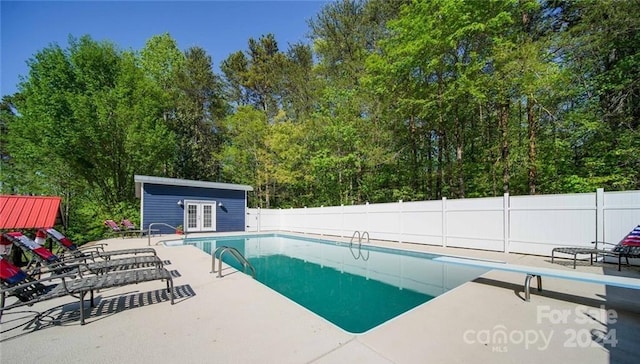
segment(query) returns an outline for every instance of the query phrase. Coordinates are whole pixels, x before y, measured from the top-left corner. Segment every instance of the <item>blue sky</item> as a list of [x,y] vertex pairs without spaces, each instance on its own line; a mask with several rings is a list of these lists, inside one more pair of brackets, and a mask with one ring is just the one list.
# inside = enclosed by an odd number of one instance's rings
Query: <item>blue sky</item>
[[125,50],[140,50],[151,36],[168,32],[176,40],[181,51],[195,45],[204,48],[213,59],[214,69],[217,73],[219,64],[231,53],[239,50],[246,51],[249,37],[257,38],[268,33],[274,34],[281,50],[286,50],[289,44],[308,41],[308,29],[307,21],[315,16],[326,2],[314,0],[280,1],[218,1],[214,0],[200,1],[0,1],[0,95],[12,94],[17,91],[20,76],[28,76],[27,61],[37,52],[54,43],[64,48],[68,47],[68,35],[78,37],[87,34],[96,40],[109,40]]

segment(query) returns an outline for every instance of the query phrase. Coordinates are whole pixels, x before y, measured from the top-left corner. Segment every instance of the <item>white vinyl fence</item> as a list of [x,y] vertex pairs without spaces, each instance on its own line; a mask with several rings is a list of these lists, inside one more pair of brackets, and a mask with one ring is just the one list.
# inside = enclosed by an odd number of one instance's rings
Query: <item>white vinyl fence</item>
[[606,192],[602,188],[593,193],[552,195],[512,196],[506,194],[501,198],[445,199],[434,201],[406,202],[310,208],[282,209],[247,209],[247,231],[286,231],[345,237],[349,237],[356,231],[368,231],[371,239],[407,242],[448,247],[458,247],[549,256],[553,247],[562,246],[592,246],[591,242],[596,240],[617,243],[632,229],[640,223],[640,191]]

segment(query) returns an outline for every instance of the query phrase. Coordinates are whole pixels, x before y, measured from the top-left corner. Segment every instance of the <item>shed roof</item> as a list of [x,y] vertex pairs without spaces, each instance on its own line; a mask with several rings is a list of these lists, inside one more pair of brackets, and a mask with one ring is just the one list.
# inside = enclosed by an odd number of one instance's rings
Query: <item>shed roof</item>
[[175,186],[199,187],[204,188],[249,191],[253,191],[252,187],[247,185],[224,183],[216,182],[200,181],[181,179],[138,175],[134,175],[134,179],[136,186],[136,196],[140,198],[140,186],[142,183],[157,184]]
[[61,199],[60,197],[44,196],[32,196],[0,195],[0,229],[19,229],[42,228],[49,228],[55,225],[59,210]]

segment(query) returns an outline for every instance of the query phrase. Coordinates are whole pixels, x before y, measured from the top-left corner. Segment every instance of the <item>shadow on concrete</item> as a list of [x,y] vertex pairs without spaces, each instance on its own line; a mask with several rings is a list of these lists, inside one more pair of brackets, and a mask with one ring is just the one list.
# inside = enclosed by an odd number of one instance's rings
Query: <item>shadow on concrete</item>
[[[622,276],[632,276],[637,277],[639,267],[636,265],[625,264],[624,259],[621,267],[621,271],[618,271],[618,265],[617,261],[608,261],[604,262],[601,260],[591,262],[589,258],[582,259],[578,258],[575,263],[576,267],[586,267],[593,266],[602,268],[606,274]],[[569,268],[573,268],[574,263],[572,258],[570,259],[562,259],[562,257],[556,257],[553,263],[550,258],[544,261],[548,263]]]
[[[51,308],[43,312],[39,312],[32,310],[22,310],[4,314],[1,333],[3,337],[0,342],[23,336],[33,332],[56,326],[80,325],[80,302],[72,302]],[[160,303],[170,304],[170,294],[163,288],[145,292],[132,292],[110,296],[101,295],[95,297],[95,307],[90,307],[88,302],[85,302],[85,317],[86,325],[124,311]],[[197,295],[189,284],[185,285],[174,286],[174,302],[177,304]],[[5,315],[10,317],[4,321]],[[101,292],[108,292],[108,289]]]
[[[618,287],[606,286],[606,293],[603,298],[607,301],[605,307],[607,315],[603,315],[603,330],[591,333],[594,341],[598,343],[605,349],[609,351],[609,355],[610,363],[638,363],[640,360],[640,345],[638,345],[638,338],[640,338],[640,291],[627,289]],[[612,271],[613,275],[619,275],[617,268]],[[605,271],[605,274],[610,274],[610,272]]]
[[[607,286],[605,295],[596,295],[600,298],[591,298],[543,289],[539,292],[535,287],[531,288],[532,301],[536,295],[576,304],[575,312],[572,312],[574,319],[592,323],[583,329],[579,326],[567,335],[568,343],[578,348],[582,345],[589,346],[598,346],[609,352],[610,363],[637,363],[640,356],[640,347],[637,343],[640,336],[640,291],[631,289]],[[473,282],[502,288],[513,291],[514,295],[524,300],[523,284],[512,283],[480,277],[474,280]],[[629,275],[618,272],[617,268],[612,271],[612,275]],[[588,328],[594,325],[602,328]]]

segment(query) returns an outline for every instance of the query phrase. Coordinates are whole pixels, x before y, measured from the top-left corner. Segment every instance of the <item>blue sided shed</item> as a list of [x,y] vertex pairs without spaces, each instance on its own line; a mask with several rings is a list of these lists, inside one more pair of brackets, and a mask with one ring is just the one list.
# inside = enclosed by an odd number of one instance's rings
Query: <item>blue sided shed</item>
[[[145,230],[151,223],[164,223],[175,227],[182,225],[185,232],[216,232],[245,231],[245,221],[247,202],[247,191],[254,191],[251,186],[245,185],[178,179],[138,175],[134,175],[135,182],[136,196],[141,199],[141,225]],[[163,233],[174,233],[174,230],[162,225],[154,225],[154,229],[158,228]]]

